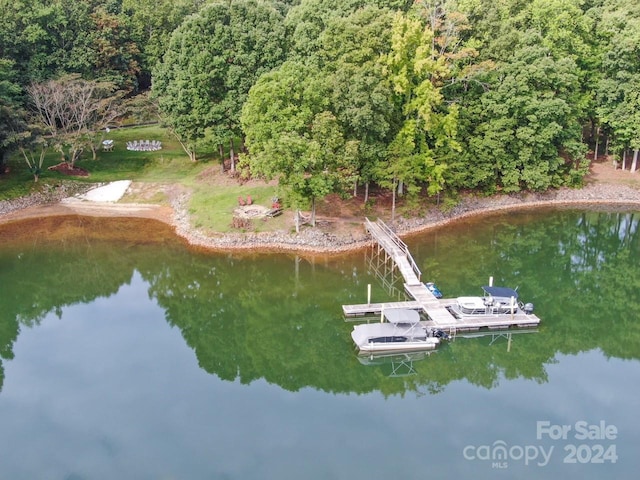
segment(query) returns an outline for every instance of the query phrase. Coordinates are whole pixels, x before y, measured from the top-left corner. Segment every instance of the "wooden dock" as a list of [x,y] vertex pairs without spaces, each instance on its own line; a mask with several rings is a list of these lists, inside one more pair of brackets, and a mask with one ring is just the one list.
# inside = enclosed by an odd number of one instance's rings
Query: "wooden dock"
[[347,319],[377,315],[381,315],[384,309],[401,308],[419,310],[425,314],[427,319],[423,323],[426,328],[436,328],[451,333],[455,333],[463,331],[475,331],[483,329],[496,330],[502,330],[512,328],[531,328],[539,325],[540,319],[535,315],[522,313],[486,315],[468,315],[458,318],[451,313],[446,306],[455,303],[455,299],[437,299],[420,280],[421,273],[412,257],[407,247],[383,221],[379,220],[375,223],[366,218],[366,228],[377,244],[377,248],[391,258],[401,273],[405,281],[404,286],[407,296],[413,299],[408,301],[352,305],[343,305],[343,313]]
[[376,223],[371,222],[367,217],[365,227],[375,241],[377,242],[378,248],[384,250],[388,256],[392,259],[405,280],[405,283],[411,285],[421,285],[420,279],[421,273],[412,257],[406,244],[383,222],[379,219]]
[[416,301],[406,301],[402,302],[397,302],[377,303],[367,304],[345,305],[342,306],[345,317],[348,318],[374,316],[379,316],[385,310],[396,308],[415,310],[423,310],[423,305]]

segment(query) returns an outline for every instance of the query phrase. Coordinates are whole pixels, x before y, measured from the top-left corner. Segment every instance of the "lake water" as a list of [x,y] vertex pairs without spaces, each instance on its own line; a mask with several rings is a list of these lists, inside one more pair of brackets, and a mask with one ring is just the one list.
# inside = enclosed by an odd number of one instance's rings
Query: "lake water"
[[476,295],[492,274],[495,284],[518,287],[522,300],[534,303],[542,323],[537,332],[455,339],[427,357],[358,358],[349,335],[352,324],[342,320],[341,304],[366,302],[367,284],[373,287],[372,302],[395,298],[368,268],[365,252],[335,257],[301,257],[294,254],[215,254],[189,250],[162,225],[143,221],[76,218],[38,220],[12,227],[0,226],[0,479],[255,479],[598,478],[635,479],[639,468],[640,430],[637,413],[640,402],[640,213],[547,210],[486,216],[406,239],[426,281],[435,280],[445,296]]

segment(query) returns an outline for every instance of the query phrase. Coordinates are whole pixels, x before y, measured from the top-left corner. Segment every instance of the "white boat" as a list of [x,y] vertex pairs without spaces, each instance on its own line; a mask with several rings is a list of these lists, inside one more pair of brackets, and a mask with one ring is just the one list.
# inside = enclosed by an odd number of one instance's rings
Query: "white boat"
[[456,318],[484,316],[508,315],[523,314],[533,314],[534,306],[530,303],[524,304],[518,300],[518,294],[516,290],[506,287],[483,286],[484,296],[468,296],[458,297],[453,304],[447,305],[447,308]]
[[354,326],[351,336],[361,354],[393,352],[423,351],[435,349],[440,341],[435,332],[428,332],[426,328],[421,325],[419,313],[413,310],[398,308],[385,310],[383,315],[386,322],[363,324]]

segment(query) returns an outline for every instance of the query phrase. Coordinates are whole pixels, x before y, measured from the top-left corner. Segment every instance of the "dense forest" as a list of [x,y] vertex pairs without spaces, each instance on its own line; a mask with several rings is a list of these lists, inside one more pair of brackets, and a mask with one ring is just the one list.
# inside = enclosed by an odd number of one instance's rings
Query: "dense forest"
[[164,125],[175,134],[193,161],[201,151],[230,152],[232,171],[279,180],[295,198],[311,201],[333,192],[349,194],[372,183],[409,197],[472,189],[483,193],[539,191],[554,187],[580,185],[594,152],[608,153],[635,172],[640,146],[640,3],[630,0],[229,0],[0,0],[0,155],[2,162],[18,151],[34,161],[45,148],[55,148],[70,162],[95,149],[95,132],[117,123],[125,110],[120,106],[137,98],[156,108]]

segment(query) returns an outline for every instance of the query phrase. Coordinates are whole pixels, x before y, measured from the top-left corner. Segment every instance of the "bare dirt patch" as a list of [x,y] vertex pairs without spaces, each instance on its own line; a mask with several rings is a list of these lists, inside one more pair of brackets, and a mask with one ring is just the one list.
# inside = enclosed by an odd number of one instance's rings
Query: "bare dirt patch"
[[[227,163],[226,169],[223,173],[221,165],[212,166],[205,169],[196,176],[198,182],[206,185],[217,186],[227,186],[242,185],[250,187],[259,185],[261,186],[265,184],[263,180],[243,178],[239,172],[232,173],[228,169],[228,161]],[[269,185],[277,185],[277,181],[268,182]]]
[[62,162],[61,163],[48,167],[48,170],[56,171],[62,174],[69,176],[80,176],[84,177],[89,176],[89,172],[82,168],[76,166],[72,166],[69,162]]
[[622,170],[619,165],[614,164],[613,157],[602,155],[596,160],[591,163],[589,174],[585,180],[585,184],[591,184],[600,183],[626,185],[633,187],[640,188],[640,172],[629,172],[630,161],[627,165],[627,169]]

